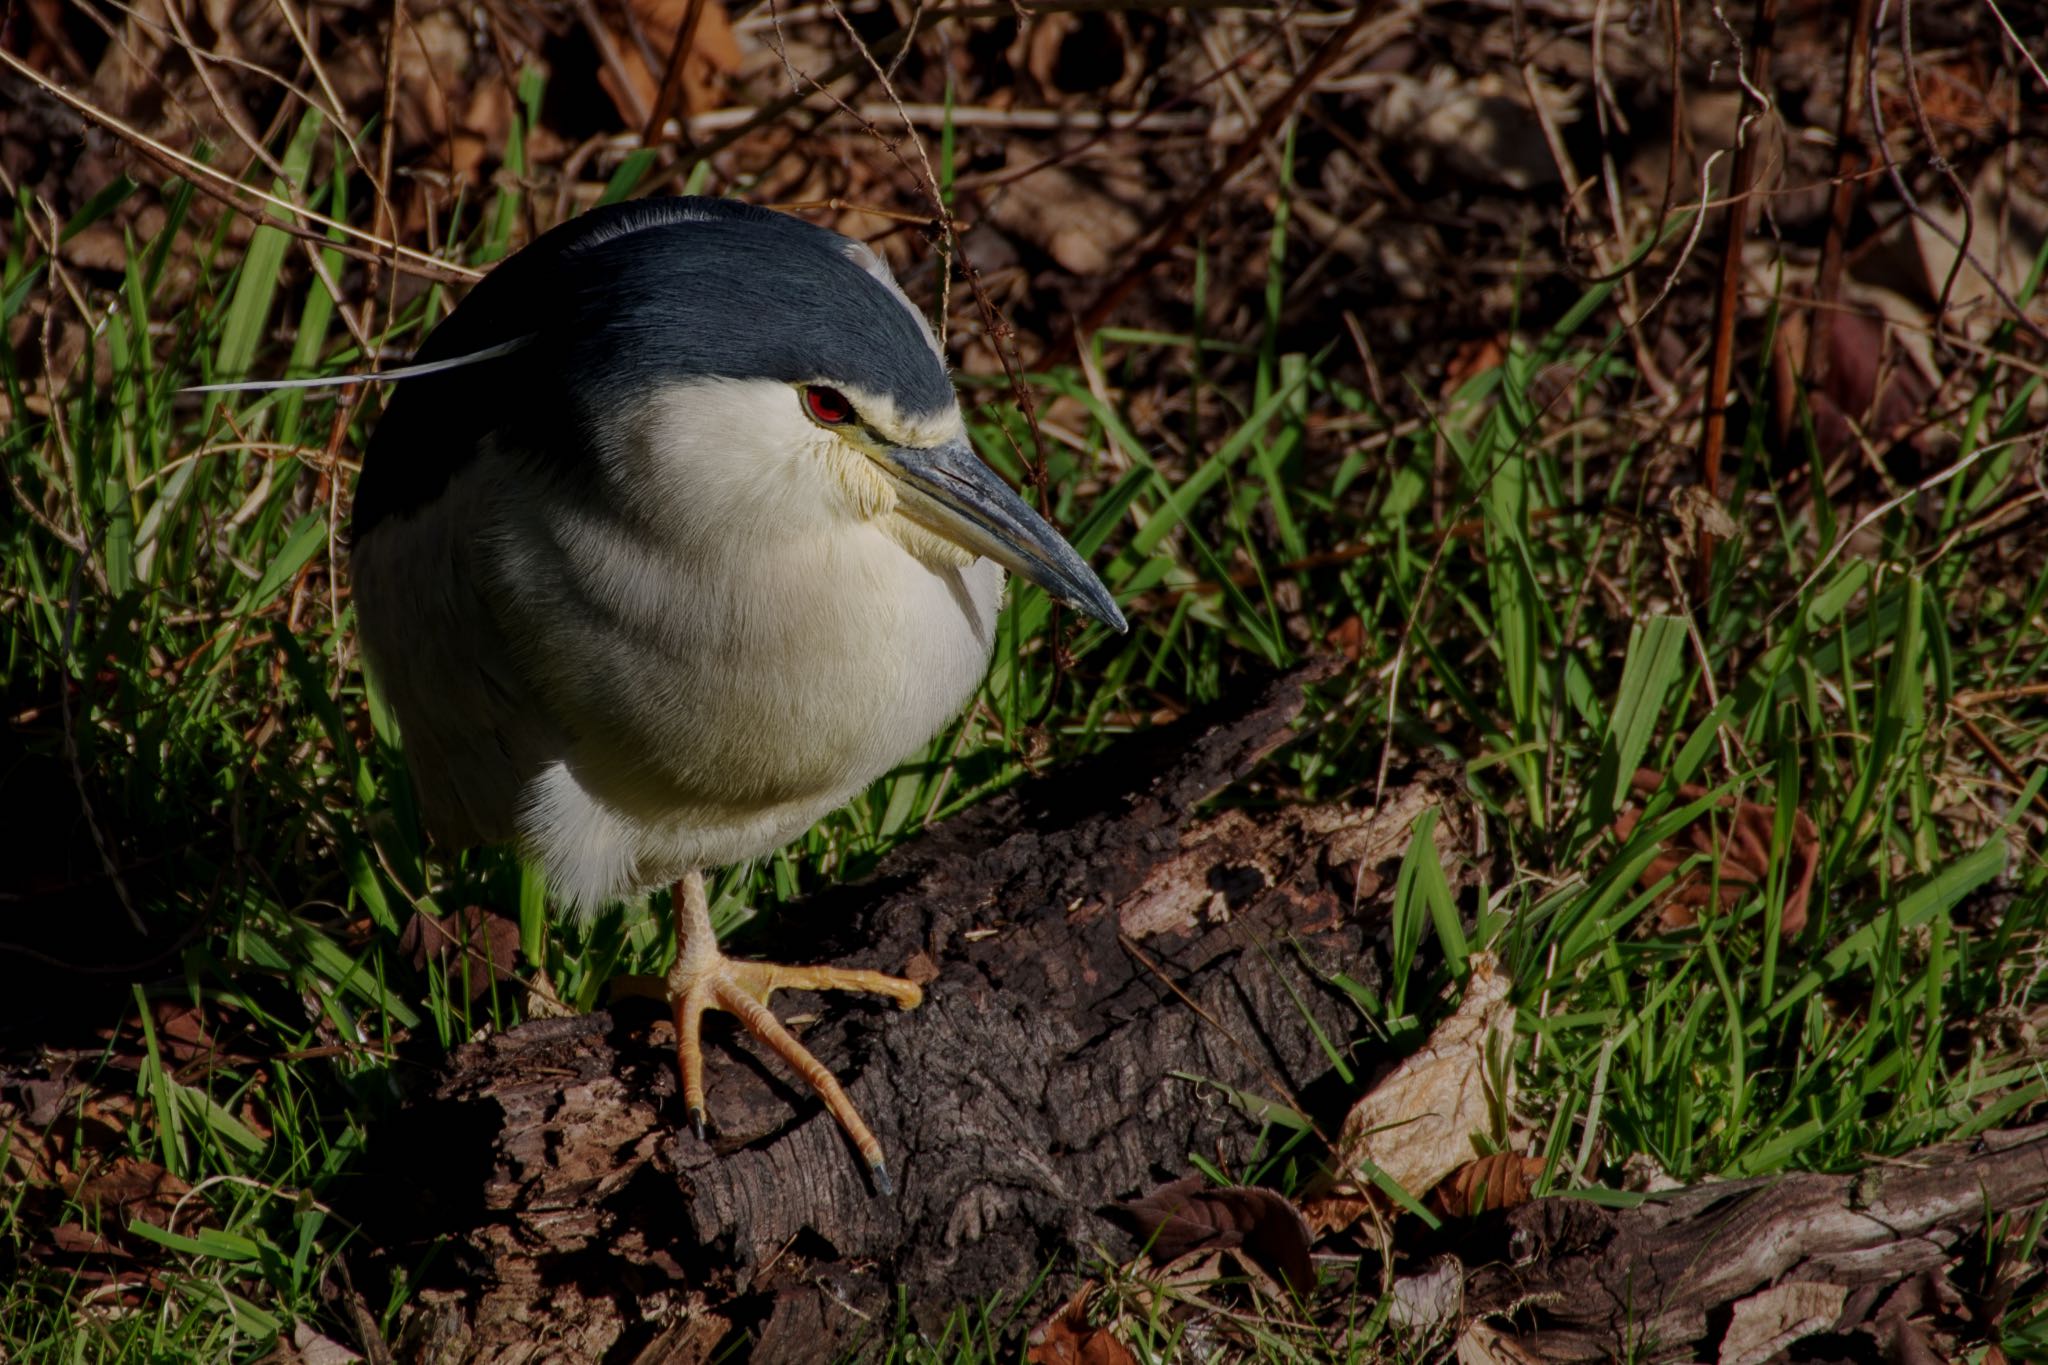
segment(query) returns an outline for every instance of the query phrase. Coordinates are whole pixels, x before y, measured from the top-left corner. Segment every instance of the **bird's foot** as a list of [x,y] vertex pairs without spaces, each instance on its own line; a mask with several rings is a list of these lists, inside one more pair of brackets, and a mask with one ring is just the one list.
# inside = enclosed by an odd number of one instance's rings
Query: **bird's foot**
[[784,1060],[819,1095],[873,1171],[877,1189],[890,1194],[891,1185],[879,1142],[860,1116],[837,1079],[767,1008],[768,997],[777,989],[857,991],[888,996],[904,1009],[915,1008],[922,1000],[922,988],[910,981],[872,971],[821,966],[795,966],[730,958],[715,949],[705,951],[692,941],[679,953],[664,982],[664,993],[673,1013],[685,1104],[698,1137],[705,1133],[701,1015],[708,1009],[722,1009],[736,1016],[747,1030]]

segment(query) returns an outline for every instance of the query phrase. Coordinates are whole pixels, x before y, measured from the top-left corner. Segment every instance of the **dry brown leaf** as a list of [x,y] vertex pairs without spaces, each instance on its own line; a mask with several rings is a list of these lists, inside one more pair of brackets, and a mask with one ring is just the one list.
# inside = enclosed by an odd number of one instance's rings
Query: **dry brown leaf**
[[1540,1358],[1518,1345],[1512,1335],[1482,1322],[1475,1321],[1466,1325],[1455,1342],[1455,1357],[1459,1365],[1532,1365]]
[[1352,615],[1331,628],[1325,635],[1325,643],[1343,655],[1345,659],[1355,662],[1362,656],[1364,648],[1364,624],[1360,616]]
[[1438,1026],[1422,1049],[1405,1060],[1350,1110],[1338,1140],[1336,1169],[1341,1186],[1331,1194],[1360,1194],[1373,1186],[1363,1167],[1367,1161],[1411,1193],[1422,1194],[1475,1156],[1474,1133],[1500,1137],[1496,1121],[1512,1113],[1514,1097],[1513,1067],[1493,1068],[1488,1058],[1500,1059],[1513,1035],[1514,1009],[1508,998],[1511,983],[1491,953],[1477,953],[1470,960],[1471,972],[1460,1007]]
[[1049,91],[1061,89],[1056,77],[1061,50],[1071,35],[1079,28],[1080,15],[1054,12],[1039,16],[1022,38],[1025,48],[1024,68],[1036,79],[1043,90]]
[[1303,1202],[1304,1214],[1314,1234],[1318,1235],[1350,1227],[1369,1217],[1383,1230],[1387,1207],[1385,1200],[1355,1194],[1345,1195],[1320,1194],[1311,1196]]
[[985,209],[987,220],[1011,236],[1036,245],[1065,270],[1079,276],[1102,275],[1125,264],[1131,248],[1146,230],[1143,218],[1133,206],[1139,190],[1125,177],[1090,175],[1066,167],[1041,165],[1043,153],[1035,142],[1012,142],[1006,153],[1010,167],[1037,166],[1030,176],[989,199]]
[[1428,1201],[1433,1211],[1446,1218],[1463,1218],[1486,1212],[1516,1207],[1531,1200],[1534,1182],[1542,1175],[1545,1163],[1541,1157],[1523,1157],[1508,1153],[1498,1153],[1471,1161],[1444,1178],[1432,1192]]
[[[737,73],[744,63],[731,22],[720,0],[701,0],[701,10],[682,69],[680,106],[670,114],[693,113],[715,107],[722,95],[725,79]],[[665,72],[658,66],[650,67],[631,31],[612,23],[614,42],[620,58],[620,72],[601,63],[597,80],[627,123],[637,122],[636,109],[653,109]],[[693,0],[628,0],[633,15],[659,63],[665,63],[688,17]],[[619,84],[620,73],[632,87],[630,93]]]
[[0,1127],[0,1151],[4,1151],[5,1159],[0,1162],[0,1174],[26,1185],[56,1185],[59,1181],[58,1168],[62,1163],[60,1139],[47,1125],[33,1126],[10,1120]]
[[200,1007],[188,1001],[156,1001],[152,1008],[154,1026],[161,1050],[176,1063],[182,1064],[206,1058],[219,1058],[221,1050],[208,1028],[206,1018]]
[[399,945],[416,967],[424,969],[429,961],[446,962],[451,973],[462,970],[466,959],[468,988],[472,999],[489,989],[492,982],[513,980],[520,946],[519,925],[505,916],[471,904],[452,917],[438,918],[417,911],[401,936]]
[[1525,191],[1558,182],[1558,171],[1542,127],[1527,103],[1531,88],[1545,101],[1547,114],[1558,124],[1574,121],[1576,109],[1565,93],[1534,77],[1526,87],[1491,71],[1475,77],[1440,64],[1423,79],[1392,73],[1371,108],[1370,121],[1374,131],[1403,152],[1413,173],[1423,180],[1433,180],[1441,170],[1465,182]]
[[[1732,799],[1719,802],[1715,818],[1701,817],[1666,840],[1662,850],[1643,872],[1638,883],[1646,887],[1659,883],[1699,853],[1718,866],[1718,908],[1728,911],[1769,878],[1772,868],[1770,852],[1777,809]],[[1806,925],[1809,897],[1820,854],[1817,828],[1806,812],[1796,810],[1787,855],[1786,889],[1781,928],[1783,938],[1795,937]],[[1660,932],[1692,927],[1701,911],[1716,899],[1712,869],[1696,867],[1684,873],[1666,895],[1658,922]],[[1635,791],[1646,795],[1662,785],[1662,774],[1642,768],[1631,781]],[[1625,841],[1640,821],[1640,812],[1632,808],[1617,817],[1613,829]],[[1687,783],[1677,790],[1678,801],[1689,804],[1706,796],[1706,787]]]
[[1121,1206],[1156,1261],[1168,1262],[1207,1248],[1237,1248],[1270,1275],[1298,1293],[1306,1293],[1315,1283],[1309,1228],[1299,1209],[1276,1191],[1250,1186],[1214,1187],[1198,1174],[1174,1181]]
[[350,1348],[320,1333],[302,1321],[293,1327],[292,1342],[302,1365],[345,1365],[362,1360],[363,1356]]
[[1444,377],[1438,388],[1439,397],[1449,400],[1473,378],[1500,367],[1506,361],[1507,353],[1500,335],[1489,336],[1460,342],[1446,366]]
[[1423,1273],[1396,1279],[1389,1297],[1389,1321],[1406,1331],[1434,1331],[1456,1321],[1463,1313],[1464,1269],[1456,1256],[1439,1256]]
[[98,1212],[103,1222],[124,1223],[137,1216],[161,1226],[168,1226],[178,1200],[191,1189],[184,1180],[157,1163],[122,1155],[104,1166],[89,1167],[64,1182],[66,1193]]
[[1736,1303],[1718,1354],[1718,1365],[1761,1365],[1804,1337],[1831,1330],[1847,1301],[1847,1290],[1841,1286],[1814,1282],[1794,1282],[1777,1285]]
[[1029,1338],[1027,1358],[1029,1365],[1135,1365],[1135,1356],[1105,1327],[1094,1327],[1087,1323],[1086,1308],[1096,1286],[1086,1284],[1053,1315],[1033,1330]]
[[50,1231],[50,1245],[60,1254],[110,1256],[132,1259],[132,1253],[113,1243],[100,1234],[89,1230],[74,1221],[55,1225]]
[[1696,544],[1702,532],[1724,541],[1736,538],[1740,528],[1721,500],[1699,485],[1685,485],[1674,492],[1671,499],[1673,515],[1679,523],[1686,545]]

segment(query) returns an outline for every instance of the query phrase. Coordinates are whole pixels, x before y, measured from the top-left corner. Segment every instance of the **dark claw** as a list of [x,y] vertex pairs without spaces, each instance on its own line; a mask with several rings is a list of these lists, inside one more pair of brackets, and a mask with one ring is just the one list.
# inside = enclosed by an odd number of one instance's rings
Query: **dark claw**
[[705,1112],[702,1108],[693,1106],[689,1112],[690,1121],[694,1134],[699,1141],[705,1141],[707,1136],[706,1117]]
[[892,1182],[884,1162],[877,1161],[873,1164],[872,1171],[874,1180],[879,1196],[884,1197],[892,1197],[894,1192]]

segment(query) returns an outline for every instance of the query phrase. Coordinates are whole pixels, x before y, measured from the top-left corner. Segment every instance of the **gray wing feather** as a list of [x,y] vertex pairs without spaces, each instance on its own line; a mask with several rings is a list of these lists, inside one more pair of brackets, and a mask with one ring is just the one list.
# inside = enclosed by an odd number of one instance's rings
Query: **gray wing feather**
[[565,735],[528,684],[483,595],[479,530],[491,522],[488,504],[494,461],[482,461],[460,474],[442,495],[410,516],[382,520],[360,539],[350,557],[359,634],[368,670],[398,717],[408,761],[426,822],[438,840],[456,847],[515,838],[517,811],[528,784],[548,760],[566,751]]

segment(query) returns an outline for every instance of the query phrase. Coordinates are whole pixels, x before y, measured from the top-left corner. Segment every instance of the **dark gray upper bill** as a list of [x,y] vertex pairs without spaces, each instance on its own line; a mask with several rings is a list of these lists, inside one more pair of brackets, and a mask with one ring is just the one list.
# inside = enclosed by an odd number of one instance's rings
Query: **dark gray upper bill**
[[1077,552],[972,451],[966,440],[931,448],[890,447],[886,464],[897,482],[905,513],[931,531],[995,562],[1044,589],[1049,595],[1121,633],[1128,625],[1110,592]]

